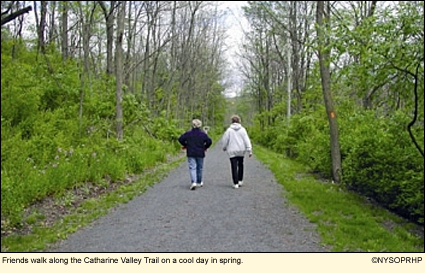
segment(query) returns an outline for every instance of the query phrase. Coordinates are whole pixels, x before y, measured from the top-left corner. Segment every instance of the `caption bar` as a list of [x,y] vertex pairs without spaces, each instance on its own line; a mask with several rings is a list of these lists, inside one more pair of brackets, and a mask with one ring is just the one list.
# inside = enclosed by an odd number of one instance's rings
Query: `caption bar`
[[60,263],[66,265],[69,263],[74,264],[116,264],[120,263],[127,264],[135,264],[139,265],[144,264],[174,264],[178,263],[183,264],[203,264],[207,265],[208,263],[215,264],[235,264],[239,265],[242,264],[242,259],[230,257],[231,258],[220,258],[218,259],[213,257],[209,258],[194,257],[184,258],[169,258],[149,257],[138,258],[132,257],[108,258],[90,257],[79,258],[73,257],[69,258],[54,258],[56,257],[48,258],[43,257],[37,258],[13,258],[3,257],[2,263],[13,264],[26,264],[30,263],[35,264],[58,264]]

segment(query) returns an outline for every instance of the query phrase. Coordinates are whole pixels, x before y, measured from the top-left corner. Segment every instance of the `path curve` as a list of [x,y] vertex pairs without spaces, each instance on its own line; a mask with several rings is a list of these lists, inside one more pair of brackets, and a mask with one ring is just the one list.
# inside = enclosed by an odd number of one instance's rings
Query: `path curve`
[[204,164],[204,186],[193,191],[189,190],[189,174],[186,160],[180,166],[170,172],[167,177],[150,188],[146,192],[127,203],[114,208],[111,212],[71,235],[65,240],[56,245],[52,252],[327,252],[326,248],[318,243],[320,239],[314,224],[310,223],[296,208],[289,204],[282,194],[284,190],[281,185],[277,184],[272,173],[255,158],[255,148],[253,158],[245,157],[245,175],[243,187],[233,190],[230,173],[230,163],[226,153],[221,150],[221,143],[217,143],[207,152]]

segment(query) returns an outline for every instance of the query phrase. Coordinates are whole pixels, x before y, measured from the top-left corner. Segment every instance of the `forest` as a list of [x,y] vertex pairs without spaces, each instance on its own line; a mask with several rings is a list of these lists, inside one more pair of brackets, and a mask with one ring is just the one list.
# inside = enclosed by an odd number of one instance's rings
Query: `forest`
[[[424,1],[247,1],[242,9],[246,23],[235,57],[239,58],[236,67],[229,64],[226,24],[229,13],[216,1],[2,1],[1,58],[1,229],[22,227],[23,213],[27,207],[50,196],[60,196],[70,189],[92,185],[102,186],[125,180],[127,176],[141,173],[178,155],[181,148],[176,140],[179,135],[189,129],[192,118],[198,118],[209,127],[211,136],[217,141],[228,124],[230,114],[239,113],[254,143],[308,166],[311,173],[326,183],[334,183],[369,199],[416,224],[423,226],[424,220]],[[228,90],[235,87],[231,77],[235,68],[242,78],[236,97],[228,97]]]

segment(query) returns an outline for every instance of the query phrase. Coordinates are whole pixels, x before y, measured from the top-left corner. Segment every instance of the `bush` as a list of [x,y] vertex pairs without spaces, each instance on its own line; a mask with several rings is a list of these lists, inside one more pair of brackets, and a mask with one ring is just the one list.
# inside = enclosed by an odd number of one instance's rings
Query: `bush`
[[[406,126],[411,118],[401,112],[397,112],[387,117],[379,117],[374,111],[356,110],[352,108],[339,117],[338,121],[343,173],[343,183],[350,189],[375,200],[387,208],[406,218],[420,223],[424,222],[424,178],[423,158],[416,149],[407,131]],[[275,123],[260,130],[260,119],[264,119],[268,114],[259,115],[251,130],[253,138],[256,142],[277,152],[294,158],[298,161],[310,167],[311,171],[318,172],[325,178],[331,178],[331,171],[332,165],[330,151],[329,128],[324,109],[319,108],[311,112],[304,112],[292,116],[289,126],[284,118],[276,118]],[[423,128],[418,127],[414,128],[418,143],[423,143],[424,139]]]
[[[399,113],[390,118],[376,118],[373,112],[364,112],[353,116],[348,120],[343,122],[341,144],[344,155],[343,166],[343,182],[350,188],[364,195],[374,199],[386,207],[409,219],[423,223],[424,212],[423,175],[423,159],[413,145],[405,126],[408,122],[407,116]],[[357,126],[349,126],[354,123]]]

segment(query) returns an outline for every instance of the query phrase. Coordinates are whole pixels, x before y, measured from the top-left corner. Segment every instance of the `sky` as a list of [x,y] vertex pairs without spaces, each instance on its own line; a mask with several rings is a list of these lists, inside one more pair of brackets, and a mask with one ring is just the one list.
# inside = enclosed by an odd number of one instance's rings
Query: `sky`
[[227,38],[226,43],[228,47],[226,54],[226,58],[229,62],[231,72],[229,80],[230,86],[226,88],[225,95],[228,97],[235,97],[240,91],[242,87],[242,77],[237,67],[238,59],[236,55],[242,42],[243,36],[243,30],[246,29],[247,22],[243,15],[242,6],[246,5],[247,1],[220,1],[222,9],[228,11],[226,22],[227,30]]
[[[226,52],[226,58],[229,62],[229,67],[230,73],[228,73],[229,77],[226,81],[229,85],[225,91],[225,95],[229,97],[233,97],[237,95],[242,88],[242,79],[241,72],[237,69],[238,59],[236,55],[242,42],[243,36],[243,29],[246,29],[247,22],[243,15],[242,6],[246,6],[248,1],[218,1],[222,9],[227,11],[227,16],[225,21],[227,29],[227,33],[226,44],[228,49]],[[26,15],[26,21],[34,21],[34,11],[33,11]],[[34,27],[29,24],[26,24],[27,27]],[[30,31],[24,31],[27,33],[34,33]]]

